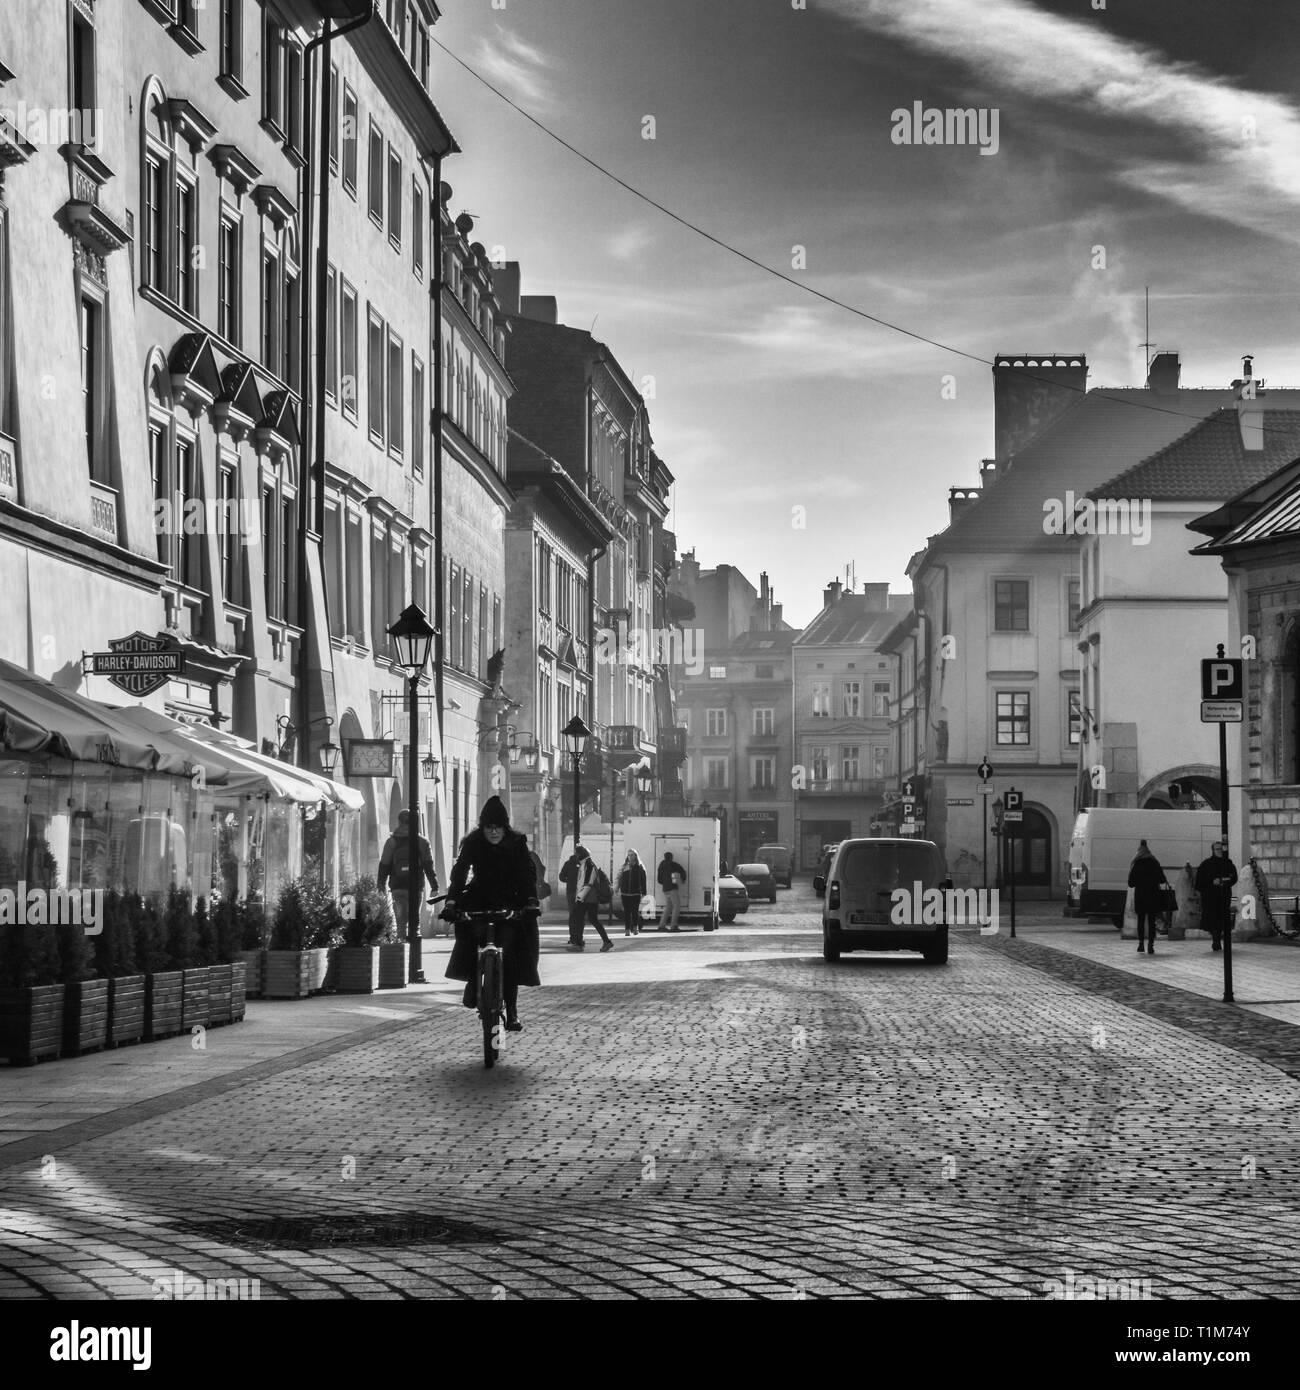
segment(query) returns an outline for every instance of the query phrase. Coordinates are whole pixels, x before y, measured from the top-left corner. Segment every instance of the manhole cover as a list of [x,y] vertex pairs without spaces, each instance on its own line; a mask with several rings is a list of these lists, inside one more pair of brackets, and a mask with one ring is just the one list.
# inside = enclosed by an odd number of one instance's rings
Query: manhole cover
[[327,1214],[258,1220],[237,1218],[201,1223],[185,1223],[185,1231],[236,1245],[309,1250],[338,1246],[389,1246],[415,1244],[503,1244],[508,1237],[504,1231],[449,1217],[404,1212],[398,1213]]

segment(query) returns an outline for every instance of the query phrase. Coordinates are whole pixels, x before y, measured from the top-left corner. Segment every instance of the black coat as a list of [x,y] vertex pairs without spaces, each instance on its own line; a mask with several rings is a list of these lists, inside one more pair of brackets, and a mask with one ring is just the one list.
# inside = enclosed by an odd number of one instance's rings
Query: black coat
[[684,887],[686,876],[685,868],[679,862],[666,858],[659,863],[657,874],[657,883],[666,891],[671,891],[674,885],[673,880],[673,874],[680,874]]
[[1128,879],[1128,885],[1134,889],[1134,910],[1139,915],[1164,913],[1164,905],[1161,888],[1167,881],[1161,865],[1153,855],[1148,854],[1134,858]]
[[642,897],[647,893],[647,883],[644,865],[638,863],[635,867],[631,868],[624,867],[619,876],[618,885],[620,895]]
[[[1230,927],[1230,898],[1231,886],[1237,882],[1237,869],[1226,854],[1220,858],[1212,855],[1201,863],[1196,871],[1195,888],[1200,897],[1201,905],[1201,927],[1215,935],[1219,935]],[[1216,877],[1226,879],[1226,883],[1216,886],[1213,881]]]
[[[508,829],[499,847],[491,845],[480,828],[467,835],[450,877],[449,894],[459,908],[470,911],[488,908],[519,908],[536,903],[536,871],[524,836]],[[500,939],[506,953],[506,971],[524,985],[541,985],[538,969],[540,945],[536,918],[530,917],[503,927]],[[456,938],[446,972],[446,979],[471,980],[477,963],[477,933],[473,924],[456,923]]]
[[566,860],[559,873],[559,880],[565,884],[567,904],[571,908],[575,905],[577,881],[582,876],[582,866],[590,856],[586,854],[579,856],[575,853]]

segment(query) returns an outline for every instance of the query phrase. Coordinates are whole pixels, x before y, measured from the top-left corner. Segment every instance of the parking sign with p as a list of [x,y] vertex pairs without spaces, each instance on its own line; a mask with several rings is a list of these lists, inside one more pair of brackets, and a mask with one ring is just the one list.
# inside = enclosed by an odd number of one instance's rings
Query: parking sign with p
[[1241,722],[1243,698],[1243,660],[1219,657],[1201,660],[1201,722]]

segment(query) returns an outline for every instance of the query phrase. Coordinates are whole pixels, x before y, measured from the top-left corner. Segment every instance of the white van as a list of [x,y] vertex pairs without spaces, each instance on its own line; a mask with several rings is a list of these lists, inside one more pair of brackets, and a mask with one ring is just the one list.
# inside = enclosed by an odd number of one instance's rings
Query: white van
[[914,896],[918,884],[923,893],[951,888],[942,851],[935,842],[905,837],[872,837],[843,840],[835,851],[828,875],[814,877],[814,887],[820,885],[825,897],[822,918],[824,960],[837,962],[843,952],[919,950],[929,964],[945,964],[948,959],[948,925],[945,908],[938,923],[920,915],[918,905],[899,919],[893,895],[901,888]]
[[1064,914],[1073,917],[1109,917],[1116,926],[1122,928],[1128,890],[1128,873],[1140,841],[1144,839],[1170,880],[1189,862],[1194,868],[1209,855],[1211,847],[1221,836],[1221,812],[1214,810],[1133,809],[1100,807],[1079,812],[1069,846],[1069,879]]
[[[720,856],[720,822],[712,817],[631,817],[614,828],[611,842],[610,826],[584,831],[582,842],[599,867],[609,873],[612,858],[612,885],[616,898],[618,880],[628,849],[635,849],[646,872],[647,890],[662,911],[665,899],[657,880],[657,871],[665,852],[671,852],[675,861],[685,869],[686,879],[680,921],[700,921],[705,930],[715,930],[718,922],[718,880]],[[553,881],[558,887],[558,871],[572,854],[573,838],[566,835]]]

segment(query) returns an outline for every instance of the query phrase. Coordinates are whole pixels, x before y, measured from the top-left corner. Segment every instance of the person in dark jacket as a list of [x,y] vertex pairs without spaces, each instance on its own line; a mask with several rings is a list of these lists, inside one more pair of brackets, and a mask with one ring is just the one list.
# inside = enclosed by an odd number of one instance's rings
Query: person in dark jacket
[[412,912],[418,927],[423,886],[426,878],[432,893],[437,894],[438,882],[429,841],[417,832],[413,840],[410,831],[410,811],[404,809],[399,813],[397,826],[386,842],[382,852],[377,875],[377,886],[380,892],[389,890],[399,936],[406,934]]
[[625,924],[625,935],[635,935],[640,933],[640,904],[647,890],[646,872],[636,851],[632,849],[628,851],[624,865],[619,877],[618,885]]
[[671,852],[666,851],[657,871],[657,882],[665,893],[664,925],[660,926],[659,930],[679,931],[678,922],[682,905],[682,890],[686,877],[685,870],[674,860]]
[[599,870],[585,846],[578,844],[560,872],[560,880],[565,883],[569,914],[569,943],[565,946],[568,951],[579,952],[585,949],[583,937],[586,923],[592,925],[602,939],[601,953],[612,949],[612,943],[599,917],[598,882]]
[[1163,868],[1150,850],[1146,840],[1142,840],[1131,866],[1127,884],[1134,889],[1134,909],[1137,916],[1138,932],[1138,952],[1142,953],[1145,944],[1146,954],[1154,954],[1154,944],[1157,932],[1157,919],[1163,914],[1164,906],[1161,888],[1167,886]]
[[1201,926],[1212,934],[1212,950],[1221,951],[1223,932],[1231,928],[1230,909],[1230,892],[1238,877],[1237,869],[1228,856],[1226,843],[1219,841],[1212,846],[1211,856],[1202,862],[1197,869],[1194,886],[1201,900]]
[[[451,875],[445,913],[500,908],[520,909],[537,907],[535,870],[524,836],[511,829],[508,811],[498,796],[491,796],[480,813],[478,828],[466,836]],[[538,968],[540,945],[536,915],[527,915],[504,924],[497,937],[503,948],[505,1006],[508,1031],[522,1031],[517,1011],[518,986],[540,986]],[[445,978],[468,981],[462,1002],[468,1007],[476,1007],[478,932],[473,924],[459,923]]]

